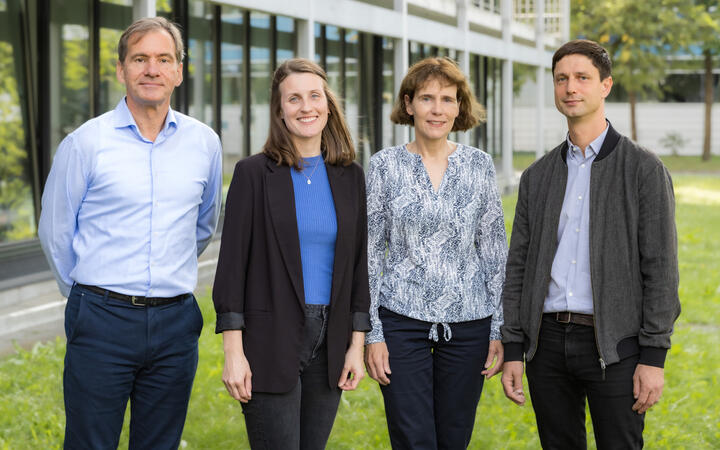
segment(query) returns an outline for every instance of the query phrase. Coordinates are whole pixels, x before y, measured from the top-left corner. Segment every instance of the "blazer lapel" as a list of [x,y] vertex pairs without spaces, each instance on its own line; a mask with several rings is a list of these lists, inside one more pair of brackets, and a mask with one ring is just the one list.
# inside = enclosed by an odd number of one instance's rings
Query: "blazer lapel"
[[267,205],[273,225],[275,236],[287,271],[290,277],[300,305],[304,308],[305,303],[300,250],[294,196],[294,191],[289,167],[284,165],[278,166],[272,161],[268,160],[268,171],[266,175]]
[[352,189],[354,187],[348,185],[350,177],[343,176],[345,170],[344,167],[326,164],[326,169],[333,197],[336,215],[337,227],[336,241],[331,289],[331,294],[330,305],[336,304],[340,289],[342,285],[342,275],[350,257],[349,250],[352,236],[351,231],[356,228],[352,226],[352,222],[356,217],[352,209],[353,202]]

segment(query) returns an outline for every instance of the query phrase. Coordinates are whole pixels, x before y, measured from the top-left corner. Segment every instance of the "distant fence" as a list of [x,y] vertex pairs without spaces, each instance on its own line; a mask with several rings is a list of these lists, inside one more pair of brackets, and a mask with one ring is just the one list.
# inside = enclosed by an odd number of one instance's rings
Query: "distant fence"
[[[670,143],[674,142],[679,155],[700,155],[702,151],[704,123],[704,103],[639,103],[636,108],[636,116],[638,131],[638,142],[656,153],[666,155],[674,153]],[[513,149],[521,151],[535,151],[536,129],[536,109],[531,106],[514,106],[513,111]],[[567,129],[565,118],[553,107],[548,106],[545,111],[544,138],[546,151],[552,148],[564,139]],[[606,116],[620,133],[630,136],[630,108],[628,103],[607,103],[606,108]],[[720,155],[720,104],[716,103],[713,106],[711,144],[712,155]]]

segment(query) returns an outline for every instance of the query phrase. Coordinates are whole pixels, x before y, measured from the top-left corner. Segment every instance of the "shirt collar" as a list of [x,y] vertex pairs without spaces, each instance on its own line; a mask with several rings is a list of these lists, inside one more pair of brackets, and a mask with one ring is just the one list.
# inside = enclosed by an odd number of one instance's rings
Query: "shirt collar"
[[[135,120],[127,105],[126,97],[123,97],[119,102],[116,107],[113,115],[115,128],[120,128],[131,127],[139,133],[136,121]],[[161,134],[168,135],[173,133],[177,128],[177,120],[176,115],[173,109],[170,106],[169,108]]]
[[[599,153],[601,149],[609,129],[609,124],[606,119],[606,126],[602,133],[596,138],[591,142],[585,150],[585,158],[595,156]],[[581,156],[582,155],[580,147],[571,142],[570,136],[568,131],[566,138],[568,146],[569,151],[568,153],[571,157],[575,158],[575,155]]]

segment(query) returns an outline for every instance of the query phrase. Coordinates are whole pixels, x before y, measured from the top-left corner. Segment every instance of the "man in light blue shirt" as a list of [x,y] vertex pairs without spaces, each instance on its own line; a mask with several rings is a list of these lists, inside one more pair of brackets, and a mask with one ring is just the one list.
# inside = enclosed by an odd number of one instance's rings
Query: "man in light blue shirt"
[[63,295],[68,297],[65,320],[67,343],[64,376],[66,423],[65,448],[116,448],[128,399],[131,403],[130,448],[171,449],[179,445],[198,357],[198,341],[203,319],[192,293],[197,279],[197,256],[205,249],[216,227],[221,204],[221,148],[219,138],[209,127],[170,108],[171,93],[182,81],[183,42],[176,26],[162,18],[138,19],[123,33],[118,46],[117,78],[126,86],[126,95],[114,110],[92,119],[67,136],[59,146],[43,193],[39,232],[40,240]]

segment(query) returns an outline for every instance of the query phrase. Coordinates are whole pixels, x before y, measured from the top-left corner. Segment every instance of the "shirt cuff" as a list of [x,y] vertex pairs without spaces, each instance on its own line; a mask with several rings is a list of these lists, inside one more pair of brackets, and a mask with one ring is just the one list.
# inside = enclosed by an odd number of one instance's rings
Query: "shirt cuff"
[[666,357],[668,349],[664,348],[654,347],[640,347],[640,355],[638,363],[640,364],[662,368],[664,368],[664,364]]
[[220,333],[227,330],[245,330],[244,313],[232,312],[228,312],[226,313],[218,313],[217,318],[215,332]]
[[367,332],[372,330],[369,313],[363,312],[352,312],[352,326],[353,331],[358,331]]
[[523,343],[505,343],[504,346],[504,361],[523,361]]

